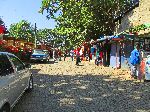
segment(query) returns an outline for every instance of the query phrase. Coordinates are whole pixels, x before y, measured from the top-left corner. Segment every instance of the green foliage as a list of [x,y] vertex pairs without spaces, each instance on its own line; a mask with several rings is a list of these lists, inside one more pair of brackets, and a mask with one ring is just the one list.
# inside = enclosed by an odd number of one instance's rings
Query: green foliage
[[0,25],[3,25],[4,23],[4,22],[0,17]]
[[32,23],[27,22],[29,21],[23,20],[17,23],[13,24],[10,25],[9,33],[10,31],[10,36],[15,37],[17,39],[24,39],[28,41],[28,42],[31,41],[29,42],[34,42],[34,35],[35,37],[34,31],[34,27],[30,24]]
[[[48,19],[51,18],[55,19],[57,23],[57,27],[55,29],[56,32],[61,35],[66,35],[70,44],[75,44],[73,45],[79,46],[82,42],[82,41],[93,38],[94,39],[98,38],[101,34],[109,35],[113,33],[114,27],[114,16],[119,14],[124,8],[125,10],[126,5],[123,4],[126,4],[124,0],[77,0],[42,0],[42,6],[39,12],[43,14],[45,10],[48,14],[47,17]],[[125,0],[127,1],[129,0]]]
[[55,44],[58,45],[62,44],[64,40],[64,36],[57,33],[56,32],[55,30],[44,28],[46,29],[39,29],[37,32],[37,39],[40,43],[40,41],[45,41],[45,42],[49,40],[51,44],[53,44],[55,40]]
[[37,32],[37,38],[40,40],[44,39],[42,40],[44,40],[48,38],[50,36],[51,36],[52,31],[50,30],[52,29],[48,29],[44,28],[46,29],[39,29]]
[[144,30],[148,28],[150,28],[150,26],[148,26],[144,24],[140,25],[139,25],[129,29],[129,32],[135,33],[141,31],[139,30]]

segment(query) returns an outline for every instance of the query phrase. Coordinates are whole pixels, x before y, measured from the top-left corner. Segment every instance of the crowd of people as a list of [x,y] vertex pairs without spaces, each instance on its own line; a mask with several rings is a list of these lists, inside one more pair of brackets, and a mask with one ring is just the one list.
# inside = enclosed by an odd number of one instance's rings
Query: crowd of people
[[79,64],[82,60],[87,61],[94,60],[96,65],[98,66],[99,65],[105,65],[106,61],[104,58],[107,58],[104,55],[104,46],[100,43],[99,43],[94,47],[86,47],[86,48],[83,46],[79,48],[76,49],[66,50],[63,52],[61,50],[57,49],[53,49],[53,53],[51,54],[54,56],[52,56],[55,61],[57,60],[61,60],[61,57],[65,58],[64,59],[65,62],[67,56],[71,56],[70,57],[72,61],[76,60],[76,65],[80,65]]
[[[105,66],[106,60],[104,56],[104,54],[108,54],[106,53],[110,51],[105,52],[107,48],[103,46],[105,45],[102,44],[100,43],[96,45],[96,49],[95,47],[83,48],[84,49],[80,48],[76,49],[77,50],[72,49],[69,51],[70,50],[66,50],[63,52],[60,51],[62,50],[56,49],[53,51],[53,56],[54,60],[60,60],[61,62],[61,57],[64,57],[64,61],[65,61],[67,56],[70,56],[70,58],[73,62],[75,59],[77,67],[82,60],[87,61],[94,60],[96,65],[98,66],[101,65]],[[142,75],[141,77],[141,63],[144,63],[141,61],[143,60],[141,54],[140,50],[140,46],[141,45],[137,44],[136,43],[135,48],[131,53],[129,61],[130,64],[131,74],[132,77],[141,79]],[[148,70],[149,75],[147,76],[147,80],[150,80],[150,71],[148,68],[147,72]],[[144,62],[146,65],[147,63],[150,69],[150,58],[149,56],[149,61],[145,63],[146,62]],[[145,71],[145,68],[144,69]]]

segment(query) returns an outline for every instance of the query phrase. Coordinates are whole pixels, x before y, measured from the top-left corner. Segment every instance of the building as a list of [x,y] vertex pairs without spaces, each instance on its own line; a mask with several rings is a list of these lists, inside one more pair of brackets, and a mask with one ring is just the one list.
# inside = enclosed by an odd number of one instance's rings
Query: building
[[130,54],[134,47],[134,44],[138,42],[139,43],[141,44],[141,49],[148,51],[150,51],[150,0],[135,0],[134,5],[133,5],[126,10],[115,19],[115,28],[114,35],[127,34],[129,38],[134,36],[135,37],[131,39],[127,39],[122,42],[121,46],[118,47],[119,50],[120,48],[120,59],[117,60],[120,60],[121,68],[127,68],[128,66],[127,62],[129,62],[129,58]]
[[[125,11],[123,11],[125,12],[116,18],[115,23],[116,24],[114,34],[119,34],[123,32],[129,32],[136,33],[140,36],[147,35],[150,31],[150,0],[139,0],[141,1],[136,0],[135,4],[131,7]],[[143,29],[142,27],[143,25]]]
[[128,30],[134,26],[140,25],[139,24],[139,18],[138,20],[139,16],[139,2],[138,0],[134,0],[137,1],[132,5],[123,11],[122,12],[115,20],[115,29],[114,34],[116,34],[114,35],[119,34],[123,32]]

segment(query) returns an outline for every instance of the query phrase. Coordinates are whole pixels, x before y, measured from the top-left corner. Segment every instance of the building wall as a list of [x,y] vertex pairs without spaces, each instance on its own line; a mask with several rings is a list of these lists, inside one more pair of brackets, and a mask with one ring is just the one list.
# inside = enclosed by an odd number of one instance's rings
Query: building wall
[[136,8],[129,12],[124,15],[122,19],[121,17],[121,23],[119,23],[119,19],[116,23],[115,34],[117,34],[127,30],[130,28],[139,24],[139,18],[138,20],[139,16],[138,17],[139,13],[138,15],[139,9],[139,7],[136,7]]
[[119,19],[116,23],[116,27],[114,33],[117,34],[127,30],[130,28],[134,27],[132,26],[136,26],[146,23],[150,23],[150,0],[140,0],[139,5],[140,6],[133,9],[133,10],[127,13],[122,17],[124,18],[121,18],[121,22],[119,25]]
[[139,9],[139,24],[148,23],[150,23],[150,0],[140,0]]

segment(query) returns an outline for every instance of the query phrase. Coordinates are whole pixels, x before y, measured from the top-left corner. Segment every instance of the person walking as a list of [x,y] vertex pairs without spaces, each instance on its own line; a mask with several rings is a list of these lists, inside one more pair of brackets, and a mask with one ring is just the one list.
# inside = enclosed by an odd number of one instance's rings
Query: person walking
[[70,54],[72,60],[73,62],[74,55],[74,51],[72,50],[71,49]]
[[141,57],[139,49],[140,49],[140,45],[138,43],[137,45],[136,43],[135,48],[131,53],[130,57],[131,69],[131,76],[135,78],[137,78],[139,76],[140,66],[140,61],[141,61],[140,57]]

